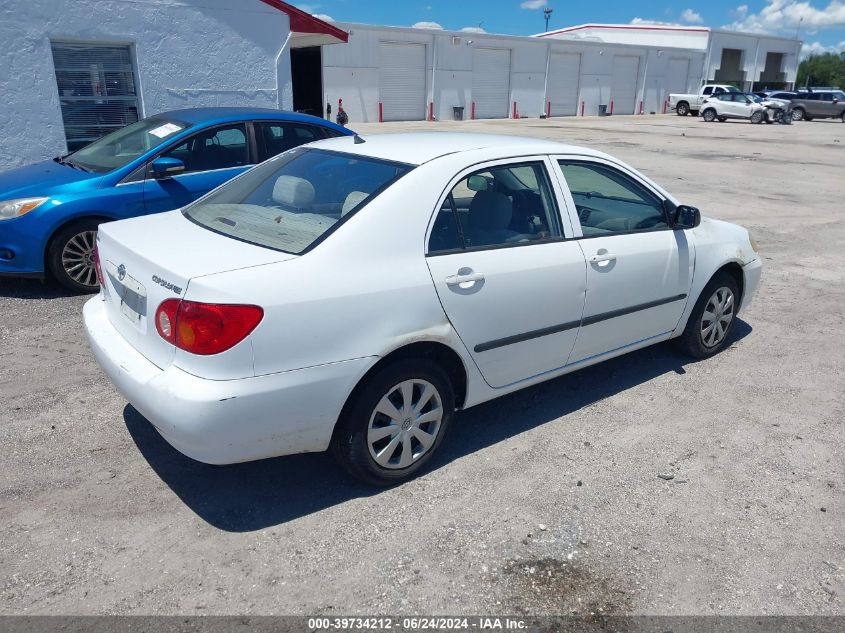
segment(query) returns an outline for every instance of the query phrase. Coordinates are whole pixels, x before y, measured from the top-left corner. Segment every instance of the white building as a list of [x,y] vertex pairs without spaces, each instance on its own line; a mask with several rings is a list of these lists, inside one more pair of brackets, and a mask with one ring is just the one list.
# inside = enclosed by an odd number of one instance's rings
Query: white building
[[340,24],[349,34],[348,44],[327,47],[323,53],[322,75],[326,99],[334,105],[341,98],[351,121],[421,120],[427,118],[452,119],[454,106],[464,107],[464,118],[491,118],[551,116],[596,115],[601,105],[614,115],[662,111],[669,93],[692,90],[700,86],[706,53],[702,50],[661,44],[608,43],[584,39],[527,37],[353,24]]
[[297,85],[313,83],[296,74],[297,47],[346,41],[346,33],[279,0],[204,0],[200,3],[175,0],[146,0],[137,3],[118,0],[4,0],[0,25],[0,103],[0,169],[58,155],[137,119],[166,110],[209,105],[242,105],[294,109]]
[[731,83],[749,91],[770,86],[774,88],[792,87],[795,81],[802,41],[795,39],[690,26],[586,24],[540,34],[541,38],[626,44],[677,47],[705,53],[705,65],[703,75],[705,81]]

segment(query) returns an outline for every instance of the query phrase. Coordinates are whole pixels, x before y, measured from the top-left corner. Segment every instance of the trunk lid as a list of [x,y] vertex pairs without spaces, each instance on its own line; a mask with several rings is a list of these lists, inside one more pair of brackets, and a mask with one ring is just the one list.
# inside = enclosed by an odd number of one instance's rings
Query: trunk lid
[[99,227],[98,247],[105,286],[105,300],[110,321],[127,342],[159,368],[165,368],[173,362],[175,348],[158,334],[154,321],[157,308],[165,299],[184,298],[191,278],[243,268],[270,264],[290,259],[295,256],[249,244],[217,234],[190,221],[179,210],[166,213],[103,224]]

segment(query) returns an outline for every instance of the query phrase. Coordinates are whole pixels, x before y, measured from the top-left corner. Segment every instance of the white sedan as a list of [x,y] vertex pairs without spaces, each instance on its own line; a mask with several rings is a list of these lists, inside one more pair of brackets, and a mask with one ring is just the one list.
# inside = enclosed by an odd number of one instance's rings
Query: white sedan
[[102,292],[85,304],[84,319],[91,346],[102,368],[136,409],[178,450],[200,462],[224,464],[327,449],[353,474],[373,484],[397,483],[419,472],[433,456],[455,412],[630,351],[674,338],[683,352],[707,358],[728,344],[739,310],[748,306],[760,280],[761,262],[745,228],[706,218],[630,167],[601,152],[539,140],[499,136],[430,133],[331,139],[291,150],[252,169],[181,210],[101,225],[97,243]]

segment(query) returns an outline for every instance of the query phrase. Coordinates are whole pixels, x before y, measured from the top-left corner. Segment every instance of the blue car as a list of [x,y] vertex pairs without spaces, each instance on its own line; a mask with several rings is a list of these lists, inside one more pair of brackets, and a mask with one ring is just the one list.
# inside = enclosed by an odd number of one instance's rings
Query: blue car
[[52,277],[72,291],[95,292],[98,286],[92,257],[99,223],[180,208],[259,162],[299,145],[325,138],[353,134],[348,130],[321,118],[276,110],[253,108],[201,108],[167,112],[133,123],[65,156],[59,157],[0,174],[0,276]]

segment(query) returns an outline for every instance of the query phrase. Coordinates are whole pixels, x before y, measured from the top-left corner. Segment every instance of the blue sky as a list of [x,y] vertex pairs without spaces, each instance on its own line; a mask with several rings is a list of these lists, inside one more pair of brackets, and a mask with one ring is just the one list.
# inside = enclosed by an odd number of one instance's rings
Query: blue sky
[[805,44],[805,52],[845,51],[845,0],[681,0],[680,4],[670,3],[636,3],[629,0],[605,0],[601,2],[580,2],[552,0],[314,0],[293,3],[312,13],[339,21],[408,26],[428,22],[452,30],[479,26],[488,32],[523,35],[544,31],[543,8],[547,6],[554,10],[550,23],[550,29],[591,22],[620,23],[636,23],[657,22],[697,25],[792,36],[798,31]]

